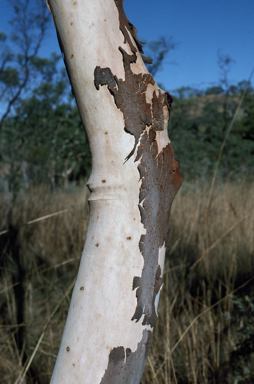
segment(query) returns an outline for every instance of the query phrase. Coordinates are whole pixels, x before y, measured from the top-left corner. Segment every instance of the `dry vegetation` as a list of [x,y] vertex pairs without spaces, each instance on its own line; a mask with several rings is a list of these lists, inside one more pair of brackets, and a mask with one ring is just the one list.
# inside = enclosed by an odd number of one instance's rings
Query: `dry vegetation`
[[160,319],[156,327],[149,363],[146,368],[146,374],[142,383],[181,383],[233,383],[254,383],[254,327],[254,291],[253,287],[254,241],[254,196],[253,185],[228,184],[216,186],[206,225],[206,229],[204,233],[204,222],[208,193],[204,188],[198,187],[191,192],[187,192],[189,186],[184,186],[175,201],[172,211],[167,260],[164,275],[164,285],[159,309]]
[[[202,186],[184,184],[173,204],[168,245],[168,251],[164,274],[164,287],[162,291],[159,309],[159,320],[155,328],[154,340],[141,384],[210,383],[254,383],[253,363],[254,359],[254,293],[253,282],[254,244],[254,199],[253,184],[232,184],[216,185],[206,222],[205,213],[209,190]],[[32,194],[20,196],[10,212],[7,195],[1,202],[1,232],[7,227],[7,217],[13,223],[8,232],[0,235],[0,377],[1,384],[18,384],[26,366],[27,370],[25,384],[45,384],[49,382],[57,353],[69,305],[71,292],[84,242],[88,218],[88,212],[85,192],[58,192],[53,196],[42,190],[35,190]],[[41,221],[20,226],[30,220],[65,209],[69,211]]]

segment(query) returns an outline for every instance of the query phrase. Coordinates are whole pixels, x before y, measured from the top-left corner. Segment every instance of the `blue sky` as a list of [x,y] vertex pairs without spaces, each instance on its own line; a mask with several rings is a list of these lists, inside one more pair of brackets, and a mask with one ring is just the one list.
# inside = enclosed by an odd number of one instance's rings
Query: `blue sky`
[[[254,0],[124,0],[124,6],[127,16],[139,31],[139,38],[148,41],[156,40],[163,36],[170,38],[179,45],[171,51],[164,64],[163,69],[156,76],[157,82],[161,82],[167,90],[171,91],[182,86],[189,86],[199,88],[215,85],[219,77],[219,70],[217,64],[217,54],[218,50],[235,60],[229,75],[230,81],[234,84],[242,80],[248,79],[254,64]],[[53,51],[59,51],[53,24],[52,22],[41,52],[46,55]],[[12,15],[12,9],[7,0],[1,0],[0,30],[8,31],[8,20]]]
[[125,0],[125,7],[126,13],[132,23],[137,27],[140,37],[145,37],[148,41],[157,39],[161,36],[172,36],[173,40],[179,44],[170,54],[167,61],[175,61],[175,66],[165,63],[164,68],[157,76],[157,80],[163,82],[166,88],[170,90],[183,86],[201,87],[218,81],[219,73],[217,62],[217,53],[220,48],[222,53],[230,55],[235,62],[229,75],[231,82],[237,82],[248,78],[254,65],[254,0],[135,0]]

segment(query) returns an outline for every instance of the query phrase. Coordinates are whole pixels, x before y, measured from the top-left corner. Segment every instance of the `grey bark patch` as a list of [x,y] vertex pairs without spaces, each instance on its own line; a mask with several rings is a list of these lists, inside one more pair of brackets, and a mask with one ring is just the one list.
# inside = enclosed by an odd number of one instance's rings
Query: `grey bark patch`
[[125,80],[119,79],[112,72],[110,68],[104,68],[96,67],[94,73],[94,82],[97,90],[102,86],[106,86],[113,97],[116,105],[123,113],[126,132],[134,136],[135,140],[134,147],[126,158],[126,162],[135,152],[138,145],[135,161],[141,160],[138,166],[141,183],[138,206],[140,211],[141,220],[146,230],[146,234],[141,236],[139,244],[140,251],[144,259],[144,265],[141,276],[135,276],[133,280],[133,290],[136,289],[137,305],[132,320],[139,321],[144,314],[142,325],[149,324],[152,328],[158,319],[155,308],[155,299],[162,285],[161,269],[158,264],[159,250],[165,243],[167,234],[170,211],[172,202],[182,182],[182,177],[180,171],[179,162],[175,160],[171,144],[166,145],[159,153],[156,137],[158,132],[164,130],[164,108],[167,107],[170,116],[170,110],[173,99],[168,93],[157,90],[153,92],[151,104],[146,102],[146,92],[149,85],[156,85],[152,75],[146,73],[134,74],[131,69],[131,63],[135,63],[137,59],[137,50],[128,33],[136,33],[133,27],[131,32],[131,28],[122,8],[123,0],[115,0],[119,13],[119,20],[120,28],[125,38],[125,42],[129,43],[132,52],[130,56],[122,47],[118,47],[122,54],[125,73]]
[[159,154],[156,139],[156,133],[151,129],[149,133],[145,132],[141,139],[137,155],[140,160],[139,169],[142,179],[140,195],[142,195],[143,207],[139,206],[141,213],[141,220],[147,230],[140,240],[139,246],[144,259],[144,265],[136,294],[138,303],[137,307],[132,319],[137,321],[141,319],[140,312],[140,307],[143,308],[144,317],[143,324],[155,325],[157,319],[157,315],[155,309],[155,298],[160,289],[162,282],[161,270],[158,264],[158,253],[159,249],[165,243],[168,230],[169,216],[172,202],[181,184],[182,179],[178,163],[174,158],[173,149],[169,143]]
[[103,377],[100,384],[136,384],[140,382],[151,343],[152,339],[152,333],[150,330],[144,329],[141,341],[138,343],[137,350],[133,353],[130,348],[123,349],[125,348],[121,346],[112,349],[109,355],[108,364],[107,368]]
[[99,85],[110,85],[110,87],[115,87],[116,83],[115,79],[110,69],[108,68],[101,69],[101,68],[97,66],[95,69],[94,74],[94,83],[97,90],[99,89]]

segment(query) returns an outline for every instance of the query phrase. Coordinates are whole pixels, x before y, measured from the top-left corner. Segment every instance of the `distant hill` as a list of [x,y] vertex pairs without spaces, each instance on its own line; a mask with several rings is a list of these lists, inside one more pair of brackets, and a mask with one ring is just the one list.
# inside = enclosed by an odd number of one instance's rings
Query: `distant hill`
[[[174,96],[174,99],[169,127],[169,136],[173,144],[176,156],[179,157],[182,172],[185,178],[201,177],[205,179],[210,178],[213,173],[220,149],[241,97],[241,93],[232,95],[220,94],[210,94],[199,96],[191,96],[186,98]],[[222,154],[219,174],[225,181],[228,177],[234,178],[239,180],[243,178],[251,178],[254,173],[254,96],[252,88],[246,95],[243,101],[235,122],[229,136]]]

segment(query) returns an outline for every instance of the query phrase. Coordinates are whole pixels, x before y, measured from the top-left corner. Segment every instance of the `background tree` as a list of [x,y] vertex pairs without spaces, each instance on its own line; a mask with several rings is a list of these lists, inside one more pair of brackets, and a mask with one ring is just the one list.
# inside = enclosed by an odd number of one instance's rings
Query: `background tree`
[[[5,107],[0,119],[0,130],[4,121],[10,113],[15,104],[24,92],[29,92],[29,88],[35,79],[36,68],[35,61],[44,38],[49,20],[49,16],[46,11],[43,3],[39,0],[32,1],[30,0],[17,0],[13,6],[14,10],[14,16],[10,23],[12,26],[12,32],[10,40],[2,31],[0,36],[1,46],[0,81],[1,94],[0,99],[1,105]],[[7,43],[9,39],[11,44]]]
[[[56,180],[61,184],[61,178],[66,187],[71,176],[78,180],[86,176],[90,166],[90,155],[88,145],[82,131],[82,125],[75,105],[72,100],[69,83],[65,71],[59,68],[59,55],[53,54],[48,58],[40,58],[39,52],[45,36],[49,20],[49,16],[43,1],[18,0],[14,5],[14,16],[11,22],[12,32],[9,39],[2,31],[0,36],[1,44],[0,86],[1,90],[0,102],[2,113],[0,119],[0,160],[2,189],[6,180],[8,190],[14,199],[20,190],[31,186],[49,181],[52,189],[55,190]],[[66,131],[68,125],[71,125],[72,133],[70,138]],[[45,163],[45,167],[40,166]]]
[[168,38],[162,37],[159,40],[148,42],[146,51],[147,53],[148,51],[147,56],[152,62],[147,64],[148,69],[152,76],[155,76],[159,70],[161,70],[166,58],[171,51],[176,48],[177,44],[177,43],[174,42],[172,37]]

